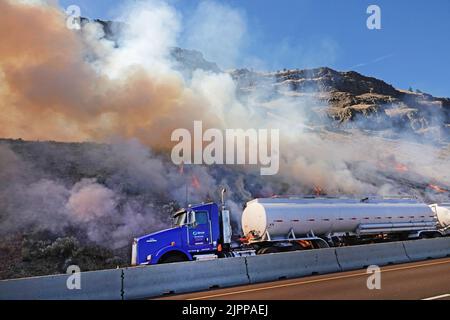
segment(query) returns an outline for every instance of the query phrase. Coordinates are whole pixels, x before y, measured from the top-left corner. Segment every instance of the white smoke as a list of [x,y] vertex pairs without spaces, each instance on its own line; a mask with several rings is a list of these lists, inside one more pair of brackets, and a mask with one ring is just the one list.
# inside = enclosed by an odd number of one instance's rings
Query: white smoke
[[182,46],[193,49],[198,50],[203,53],[208,60],[218,63],[221,68],[235,68],[238,64],[247,39],[246,35],[248,31],[245,16],[242,12],[225,4],[214,1],[201,1],[192,16],[187,19],[185,35],[186,39],[182,40]]
[[113,214],[117,206],[117,202],[113,191],[99,184],[94,180],[90,179],[84,179],[74,185],[71,191],[70,197],[67,202],[66,207],[71,217],[82,222],[88,222]]

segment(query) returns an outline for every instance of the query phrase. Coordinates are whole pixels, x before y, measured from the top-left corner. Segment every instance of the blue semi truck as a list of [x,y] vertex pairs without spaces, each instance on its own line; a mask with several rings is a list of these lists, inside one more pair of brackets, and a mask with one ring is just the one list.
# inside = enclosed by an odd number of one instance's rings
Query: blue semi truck
[[[139,238],[134,239],[132,247],[132,265],[155,264],[208,259],[213,259],[221,257],[241,256],[254,254],[254,250],[241,248],[241,250],[231,251],[232,233],[230,218],[230,213],[223,204],[220,208],[216,203],[204,203],[180,210],[173,215],[173,224],[172,228],[153,233]],[[222,199],[225,192],[223,189],[222,194]]]
[[230,212],[224,205],[224,190],[222,190],[222,204],[210,203],[203,203],[180,210],[173,215],[173,227],[134,239],[132,247],[132,265],[145,265],[263,254],[375,242],[434,237],[448,235],[450,227],[450,204],[428,205],[414,199],[398,198],[343,198],[323,197],[317,198],[313,196],[256,199],[247,203],[242,214],[242,235],[232,235]]

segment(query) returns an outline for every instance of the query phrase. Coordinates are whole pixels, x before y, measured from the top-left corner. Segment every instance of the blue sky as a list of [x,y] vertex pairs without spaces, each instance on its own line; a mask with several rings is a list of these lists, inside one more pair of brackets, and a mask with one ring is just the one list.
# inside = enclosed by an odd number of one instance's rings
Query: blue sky
[[[328,0],[215,0],[214,4],[236,14],[246,26],[241,33],[233,28],[233,23],[221,23],[218,32],[226,34],[226,29],[240,39],[231,39],[229,43],[238,40],[236,47],[237,53],[233,60],[223,61],[227,67],[252,67],[256,69],[275,70],[286,68],[307,68],[321,66],[327,66],[340,70],[354,70],[363,74],[380,78],[400,89],[411,87],[439,96],[450,96],[450,0],[421,1],[393,0],[348,0],[344,1]],[[71,4],[80,5],[83,15],[92,18],[112,19],[119,14],[125,0],[60,0],[60,5],[66,7]],[[182,24],[188,26],[195,15],[198,22],[200,13],[209,12],[199,10],[199,6],[210,0],[167,0],[182,15]],[[381,9],[382,30],[369,30],[366,26],[367,15],[366,10],[370,4],[377,4]],[[221,58],[217,51],[192,47],[195,42],[187,41],[189,28],[178,36],[180,45],[194,49],[204,49],[206,57],[212,60]],[[224,48],[222,54],[229,53]],[[237,22],[231,18],[229,22]]]

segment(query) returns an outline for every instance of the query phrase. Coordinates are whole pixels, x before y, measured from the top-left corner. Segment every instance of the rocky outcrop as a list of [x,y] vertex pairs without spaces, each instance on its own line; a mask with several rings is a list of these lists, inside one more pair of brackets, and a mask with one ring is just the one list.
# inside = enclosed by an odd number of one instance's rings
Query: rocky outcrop
[[[315,69],[301,70],[286,70],[269,73],[256,72],[245,69],[234,70],[230,73],[237,83],[241,94],[247,94],[264,87],[269,87],[278,94],[307,94],[314,96],[322,103],[328,117],[332,126],[347,127],[356,127],[373,130],[390,130],[424,136],[435,135],[439,140],[443,139],[447,140],[450,134],[450,98],[437,98],[425,93],[418,93],[397,89],[383,81],[372,77],[365,76],[353,71],[341,72],[325,67]],[[317,120],[319,117],[310,117]]]
[[[221,71],[217,64],[206,60],[201,52],[194,50],[189,50],[177,47],[170,48],[170,55],[173,59],[175,63],[175,67],[188,76],[191,76],[193,71],[198,70],[198,69],[217,73]],[[81,26],[84,27],[87,23],[93,22],[101,25],[104,32],[104,38],[114,42],[119,47],[119,38],[122,31],[126,26],[125,23],[113,21],[105,21],[97,19],[92,21],[82,17],[81,20]]]
[[176,63],[176,67],[180,70],[187,73],[190,76],[192,72],[198,69],[206,71],[209,71],[217,73],[222,72],[219,68],[216,63],[210,62],[204,59],[203,54],[199,51],[183,49],[182,48],[174,47],[171,51],[171,55],[173,59],[174,59]]

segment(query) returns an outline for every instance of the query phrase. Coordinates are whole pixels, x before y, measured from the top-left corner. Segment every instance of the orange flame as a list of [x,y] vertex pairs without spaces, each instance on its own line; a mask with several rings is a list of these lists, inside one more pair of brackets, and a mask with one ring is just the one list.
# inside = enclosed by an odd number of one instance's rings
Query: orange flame
[[180,175],[184,175],[184,163],[183,161],[180,165],[179,169],[179,173]]
[[319,196],[323,194],[323,190],[322,188],[318,186],[314,186],[314,188],[313,189],[316,196]]
[[439,193],[444,193],[449,191],[447,190],[446,190],[436,185],[430,184],[429,183],[428,187]]
[[377,163],[378,168],[382,169],[383,170],[391,169],[392,168],[399,172],[405,172],[409,171],[409,167],[404,164],[397,161],[394,156],[390,156],[384,159],[380,159]]
[[199,189],[201,185],[200,186],[200,181],[198,179],[194,174],[192,177],[191,184],[191,186],[196,189]]
[[395,167],[395,169],[399,172],[406,172],[408,171],[408,167],[406,165],[399,163],[397,163]]

